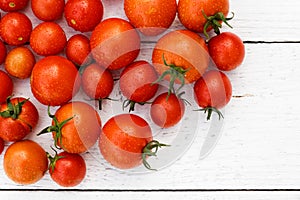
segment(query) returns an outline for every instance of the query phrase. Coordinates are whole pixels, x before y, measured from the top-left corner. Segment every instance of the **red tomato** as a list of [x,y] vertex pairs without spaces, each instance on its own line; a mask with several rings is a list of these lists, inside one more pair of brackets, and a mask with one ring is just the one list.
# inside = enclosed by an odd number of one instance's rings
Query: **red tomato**
[[31,0],[31,8],[35,16],[39,19],[45,21],[53,21],[61,18],[64,11],[65,4],[65,0]]
[[8,13],[1,19],[0,28],[0,33],[2,38],[7,44],[12,45],[22,45],[29,41],[30,35],[32,31],[32,24],[30,20],[25,14],[18,12],[10,12],[12,13]]
[[67,39],[64,30],[57,23],[53,22],[43,22],[38,25],[34,28],[30,37],[30,45],[33,51],[40,55],[45,56],[54,55],[59,53],[63,51],[67,43]]
[[86,167],[85,160],[79,155],[81,154],[74,154],[66,152],[62,152],[52,157],[49,154],[48,157],[50,159],[50,163],[49,172],[53,181],[54,181],[61,186],[66,187],[72,187],[77,185],[81,183],[84,178],[86,174]]
[[74,35],[68,40],[66,48],[66,54],[67,58],[73,62],[76,66],[79,66],[88,64],[92,62],[92,59],[90,54],[91,52],[90,43],[89,39],[85,36],[81,34],[78,34]]
[[167,91],[166,93],[161,94],[157,97],[156,97],[151,106],[150,112],[151,118],[155,124],[161,127],[166,128],[176,125],[182,118],[184,114],[185,108],[185,106],[182,100],[174,94],[170,94],[170,96]]
[[82,74],[82,87],[85,93],[91,98],[99,101],[99,108],[101,111],[102,107],[102,100],[108,98],[112,91],[114,86],[114,80],[112,75],[110,71],[101,67],[98,64],[94,63],[85,68]]
[[59,56],[48,56],[38,61],[35,65],[32,71],[30,82],[31,86],[31,90],[36,99],[41,103],[45,105],[58,106],[66,103],[70,101],[75,94],[79,91],[81,82],[78,70],[72,62],[63,57]]
[[124,69],[121,74],[120,79],[120,89],[123,95],[129,100],[128,104],[131,104],[129,111],[134,111],[134,104],[137,103],[144,104],[153,97],[156,93],[158,89],[159,84],[153,84],[157,79],[158,77],[156,72],[152,65],[145,61],[136,61],[131,64]]
[[30,133],[36,126],[38,122],[39,116],[38,112],[34,104],[27,99],[21,97],[17,98],[9,99],[8,98],[7,103],[1,105],[0,110],[0,137],[6,141],[17,141],[22,139]]
[[1,39],[0,42],[0,65],[4,62],[7,55],[7,49],[5,45]]
[[231,83],[229,79],[223,72],[215,70],[212,70],[205,73],[204,76],[197,80],[194,86],[194,96],[197,103],[200,107],[202,107],[205,112],[208,111],[208,121],[210,118],[210,114],[211,116],[212,111],[216,111],[219,115],[219,118],[223,115],[217,110],[225,106],[230,101],[232,94],[232,88]]
[[[204,27],[207,21],[203,13],[207,16],[212,16],[218,13],[222,13],[225,18],[228,14],[229,10],[229,0],[179,0],[178,5],[178,17],[182,24],[188,29],[197,32],[202,32],[204,31]],[[207,31],[212,28],[210,27]]]
[[136,59],[140,51],[140,38],[137,32],[134,28],[128,21],[118,18],[109,18],[99,23],[92,33],[90,39],[90,43],[93,57],[97,61],[99,65],[112,70],[120,69],[128,65]]
[[16,11],[24,9],[27,5],[29,1],[30,0],[1,0],[0,3],[0,9],[6,12],[9,12]]
[[170,27],[174,20],[176,15],[177,9],[177,5],[176,0],[153,0],[149,1],[131,0],[124,0],[124,7],[125,13],[129,20],[131,24],[140,30],[143,34],[148,35],[157,35],[163,32]]
[[45,133],[52,132],[53,137],[55,144],[56,148],[61,148],[65,151],[72,153],[82,153],[86,151],[95,144],[98,138],[101,131],[101,121],[100,117],[95,109],[88,104],[83,102],[70,102],[63,105],[56,111],[55,116],[50,116],[53,120],[52,121],[52,125],[42,130],[38,135]]
[[234,69],[241,65],[244,59],[245,55],[245,48],[243,42],[238,36],[233,33],[228,32],[224,32],[219,35],[215,36],[209,40],[208,45],[209,52],[211,57],[219,70],[229,71]]
[[0,155],[1,155],[4,149],[4,145],[5,145],[4,141],[0,136]]
[[12,76],[22,79],[25,79],[30,77],[33,68],[36,62],[35,57],[31,51],[26,47],[21,46],[23,47],[17,47],[11,50],[8,54],[5,61],[5,68],[8,73]]
[[101,22],[103,15],[103,5],[101,1],[102,0],[68,0],[66,4],[64,12],[66,21],[67,21],[68,25],[78,31],[85,32],[91,31]]
[[9,75],[5,72],[1,70],[0,71],[0,80],[1,84],[0,91],[0,104],[5,102],[7,98],[7,97],[11,96],[13,91],[14,85],[12,80]]
[[48,161],[46,153],[42,147],[37,143],[31,140],[25,140],[12,143],[8,148],[5,153],[3,163],[4,170],[6,174],[10,179],[19,184],[26,185],[35,183],[41,179],[44,175],[48,168]]

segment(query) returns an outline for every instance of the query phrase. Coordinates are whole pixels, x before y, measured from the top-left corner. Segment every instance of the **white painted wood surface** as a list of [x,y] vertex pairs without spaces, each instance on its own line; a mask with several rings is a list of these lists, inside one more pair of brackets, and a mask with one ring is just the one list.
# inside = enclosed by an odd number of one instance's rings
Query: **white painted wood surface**
[[[246,57],[244,63],[237,70],[227,73],[232,82],[234,96],[225,110],[225,118],[221,137],[215,149],[205,159],[199,160],[200,148],[205,135],[197,134],[195,139],[188,151],[177,161],[164,169],[153,173],[139,174],[117,171],[111,168],[106,164],[94,159],[95,148],[89,153],[83,155],[87,160],[88,169],[86,178],[83,183],[67,192],[53,182],[48,174],[36,184],[25,186],[15,184],[6,177],[2,168],[0,167],[0,199],[16,199],[20,196],[31,199],[38,199],[40,195],[55,195],[61,199],[67,196],[74,199],[80,199],[84,196],[91,198],[116,199],[122,197],[126,199],[164,199],[168,198],[207,199],[300,199],[300,118],[299,114],[300,88],[299,80],[300,70],[300,60],[298,56],[300,49],[300,16],[298,12],[300,1],[292,0],[279,1],[265,0],[231,0],[231,11],[235,12],[235,18],[231,23],[235,29],[224,28],[226,30],[236,32],[246,43]],[[112,16],[119,17],[125,17],[120,0],[103,0],[105,7],[105,19]],[[30,96],[28,81],[17,81],[17,85],[22,87],[16,91],[17,94]],[[37,126],[36,131],[48,124],[51,120],[41,116],[41,123]],[[37,138],[47,150],[49,147],[47,137]],[[177,19],[173,24],[172,29],[182,28]],[[41,115],[46,111],[45,107],[39,106],[39,111]],[[198,132],[202,133],[209,128],[205,126]],[[147,51],[145,51],[141,58],[147,58]],[[0,166],[2,165],[3,153],[0,157]],[[72,35],[72,30],[68,29],[67,33]],[[146,192],[152,189],[156,190],[153,192]],[[60,24],[66,24],[61,19]],[[261,192],[255,190],[267,190]]]

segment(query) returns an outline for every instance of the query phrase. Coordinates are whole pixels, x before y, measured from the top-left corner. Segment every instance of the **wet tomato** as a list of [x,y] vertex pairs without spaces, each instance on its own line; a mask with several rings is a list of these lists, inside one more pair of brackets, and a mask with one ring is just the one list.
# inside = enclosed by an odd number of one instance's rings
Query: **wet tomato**
[[61,18],[62,17],[65,5],[65,0],[31,0],[31,8],[35,16],[39,19],[43,21],[53,21]]
[[5,102],[7,98],[7,97],[11,96],[13,91],[14,85],[12,80],[10,76],[5,72],[1,70],[0,71],[0,80],[1,84],[0,91],[0,104]]
[[4,62],[7,55],[7,49],[5,45],[1,39],[0,42],[0,65]]
[[17,11],[24,9],[27,5],[29,1],[30,0],[1,0],[0,3],[0,9],[6,12],[10,12]]

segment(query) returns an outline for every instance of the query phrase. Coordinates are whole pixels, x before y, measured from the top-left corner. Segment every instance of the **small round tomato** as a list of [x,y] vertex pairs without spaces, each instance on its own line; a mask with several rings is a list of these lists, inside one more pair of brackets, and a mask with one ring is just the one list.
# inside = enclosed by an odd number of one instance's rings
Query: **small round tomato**
[[150,114],[151,118],[155,124],[161,127],[166,128],[176,125],[182,118],[184,114],[185,108],[185,106],[182,100],[174,94],[173,93],[169,94],[167,93],[169,92],[165,92],[156,97],[155,99],[151,105]]
[[65,0],[31,0],[31,8],[35,16],[39,19],[43,21],[53,21],[58,19],[61,18],[64,11],[65,4]]
[[[207,20],[205,16],[212,16],[218,13],[222,13],[225,18],[228,14],[229,10],[229,0],[179,0],[178,3],[178,17],[180,21],[186,28],[195,32],[203,32]],[[211,27],[210,26],[207,30],[207,31],[211,29]]]
[[134,111],[134,103],[144,104],[153,97],[156,93],[158,89],[159,85],[157,84],[153,84],[157,79],[158,77],[156,72],[152,65],[145,61],[136,61],[131,64],[124,69],[121,74],[119,83],[120,85],[120,89],[122,93],[129,101],[127,102],[130,107],[129,111]]
[[143,34],[148,35],[157,35],[163,32],[170,27],[174,20],[176,15],[177,9],[177,5],[176,0],[154,0],[150,1],[130,0],[124,0],[124,7],[125,13],[129,20],[131,24],[140,30]]
[[114,81],[113,77],[111,73],[108,69],[104,69],[104,68],[95,63],[93,63],[85,68],[82,74],[82,87],[85,93],[91,98],[99,101],[99,108],[101,111],[102,107],[102,100],[108,98],[112,91],[114,86]]
[[1,20],[0,25],[0,33],[2,38],[7,44],[16,46],[18,45],[22,45],[29,41],[30,36],[32,31],[32,24],[30,20],[25,14],[18,12],[10,12],[5,15]]
[[127,21],[123,19],[117,18],[109,18],[99,23],[92,33],[90,40],[90,44],[93,56],[100,66],[114,70],[120,69],[128,65],[134,61],[137,57],[140,51],[140,39],[139,35],[132,25]]
[[0,42],[0,65],[4,62],[7,55],[7,49],[5,45],[1,39]]
[[30,80],[31,90],[36,99],[41,103],[45,105],[58,106],[66,103],[70,101],[75,94],[79,91],[81,82],[78,70],[72,62],[63,57],[59,56],[48,56],[38,61],[33,68]]
[[69,102],[69,103],[62,105],[56,112],[54,116],[53,116],[48,113],[52,119],[52,125],[42,130],[38,135],[45,133],[52,132],[54,143],[57,148],[61,148],[65,151],[72,153],[82,153],[86,151],[93,146],[96,142],[98,138],[101,131],[101,120],[99,115],[95,109],[87,103],[81,102]]
[[91,31],[101,22],[103,15],[103,5],[101,1],[102,0],[68,0],[67,2],[64,10],[65,18],[69,26],[73,28],[78,31],[85,32]]
[[194,86],[194,97],[198,105],[204,109],[201,109],[208,113],[208,117],[207,118],[209,121],[212,111],[216,111],[219,115],[219,118],[223,115],[217,110],[225,106],[230,101],[232,94],[232,87],[231,83],[229,79],[223,72],[215,70],[212,70],[205,73],[204,76],[197,80]]
[[208,45],[209,53],[212,59],[216,65],[218,69],[225,71],[229,71],[234,69],[241,65],[244,59],[245,55],[245,48],[243,42],[236,34],[228,32],[224,32],[219,35],[215,36],[209,40]]
[[30,0],[1,0],[0,3],[0,9],[6,12],[10,12],[17,11],[24,9],[27,5],[29,1]]
[[57,154],[53,157],[51,157],[48,153],[48,157],[50,160],[49,172],[51,177],[55,182],[61,186],[66,187],[72,187],[77,185],[81,183],[84,178],[86,174],[86,166],[85,161],[80,154],[74,154],[66,152],[62,152],[58,154]]
[[13,49],[8,53],[8,54],[5,61],[5,68],[8,73],[12,76],[22,79],[25,79],[30,77],[31,73],[36,61],[35,57],[31,51],[26,47],[17,47]]
[[4,149],[5,144],[4,140],[0,137],[0,155],[1,155]]
[[0,71],[0,80],[1,84],[0,91],[0,104],[5,102],[7,98],[7,97],[11,96],[13,91],[14,85],[12,80],[9,75],[5,72],[1,70]]
[[0,137],[6,141],[17,141],[22,139],[30,133],[36,126],[38,122],[39,116],[38,112],[34,104],[27,99],[20,97],[19,98],[7,99],[6,103],[1,105],[0,110]]
[[73,62],[76,66],[79,66],[88,64],[92,62],[92,59],[90,53],[91,53],[90,42],[88,38],[84,35],[80,34],[75,34],[77,35],[73,35],[68,41],[66,47],[66,54],[67,58]]
[[35,183],[41,179],[44,175],[48,168],[48,161],[46,153],[44,149],[37,143],[31,140],[23,140],[14,143],[9,146],[4,154],[4,158],[3,162],[4,170],[7,176],[13,181],[19,184],[26,185]]
[[63,51],[67,43],[67,39],[64,30],[57,23],[53,22],[42,22],[34,28],[30,37],[30,45],[33,51],[38,54],[44,56],[54,55],[59,53]]

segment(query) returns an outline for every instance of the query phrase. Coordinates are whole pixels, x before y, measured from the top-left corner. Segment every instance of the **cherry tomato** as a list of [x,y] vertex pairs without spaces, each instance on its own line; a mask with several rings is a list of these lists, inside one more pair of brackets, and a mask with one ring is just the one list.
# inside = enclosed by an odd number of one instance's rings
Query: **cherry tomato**
[[5,72],[1,70],[0,71],[0,80],[1,84],[0,91],[0,104],[5,102],[7,98],[7,97],[11,96],[13,91],[14,85],[12,80],[10,76]]
[[0,155],[1,155],[4,149],[5,144],[4,140],[0,137]]
[[57,148],[61,148],[65,151],[72,153],[82,153],[86,151],[93,146],[96,142],[98,138],[101,131],[101,121],[100,117],[97,112],[93,107],[86,103],[82,102],[69,102],[69,103],[62,105],[56,112],[54,116],[48,113],[52,120],[52,125],[42,130],[38,135],[45,133],[52,132],[54,143]]
[[129,111],[134,111],[134,103],[144,104],[153,97],[156,93],[158,89],[159,84],[153,84],[157,79],[158,77],[156,72],[152,65],[145,61],[136,61],[131,64],[124,69],[121,74],[120,79],[120,89],[123,95],[129,100],[127,105],[131,104]]
[[30,77],[31,73],[36,61],[35,57],[31,51],[26,47],[17,47],[13,49],[8,53],[8,54],[5,61],[5,68],[8,73],[12,76],[22,79],[25,79]]
[[228,32],[224,32],[219,35],[215,36],[209,40],[208,45],[209,53],[211,57],[216,65],[218,69],[225,71],[229,71],[234,69],[241,65],[244,59],[245,55],[245,48],[243,42],[236,34]]
[[44,175],[48,168],[48,161],[46,153],[44,149],[37,143],[31,140],[23,140],[14,143],[9,146],[6,151],[4,157],[3,164],[4,170],[7,176],[13,181],[19,184],[26,185],[35,183],[41,179]]
[[67,21],[68,25],[78,31],[84,32],[93,31],[94,28],[101,22],[103,15],[103,5],[101,1],[102,0],[68,0],[66,4],[64,12],[66,21]]
[[7,44],[16,46],[18,45],[22,45],[29,41],[30,36],[32,31],[32,24],[29,18],[24,14],[20,12],[10,12],[5,15],[1,20],[0,27],[0,34],[2,38]]
[[34,28],[31,35],[30,36],[30,45],[33,51],[38,54],[44,56],[55,55],[63,51],[67,43],[67,39],[64,31],[61,27],[61,26],[54,22],[42,22]]
[[52,157],[48,154],[48,158],[50,159],[50,163],[49,172],[51,176],[52,180],[53,180],[59,185],[65,187],[72,187],[77,185],[80,184],[85,177],[86,173],[86,167],[85,160],[79,155],[81,154],[74,154],[66,152],[62,152]]
[[29,1],[30,0],[1,0],[0,3],[0,9],[6,12],[10,12],[17,11],[24,9],[27,5]]
[[212,111],[216,111],[219,115],[219,118],[223,115],[217,110],[225,106],[230,101],[232,94],[232,88],[231,83],[229,79],[223,72],[215,70],[212,70],[205,73],[204,76],[197,80],[194,86],[194,96],[196,101],[199,106],[203,108],[203,110],[208,112],[208,116],[207,118],[209,121]]
[[65,4],[65,0],[31,0],[31,8],[35,16],[39,19],[43,21],[53,21],[61,18],[64,11]]
[[7,49],[5,45],[1,39],[0,42],[0,65],[4,62],[7,55]]
[[48,56],[38,61],[35,65],[32,71],[30,82],[31,86],[31,90],[35,98],[41,103],[45,105],[58,106],[66,103],[70,101],[75,94],[79,91],[81,82],[78,70],[72,62],[63,57],[59,56]]
[[185,106],[182,100],[174,94],[168,94],[168,92],[165,92],[156,97],[151,106],[150,112],[151,118],[155,124],[161,127],[166,128],[176,125],[182,118],[184,114],[185,108]]
[[163,32],[170,27],[174,20],[176,15],[177,9],[177,5],[176,0],[153,0],[149,1],[131,0],[124,0],[124,7],[125,13],[129,20],[131,24],[140,30],[143,34],[148,35],[157,35]]
[[120,69],[128,65],[134,61],[137,57],[140,51],[140,39],[139,35],[132,25],[127,21],[123,19],[117,18],[109,18],[99,23],[94,30],[90,38],[90,44],[92,51],[92,55],[99,65],[112,70]]

